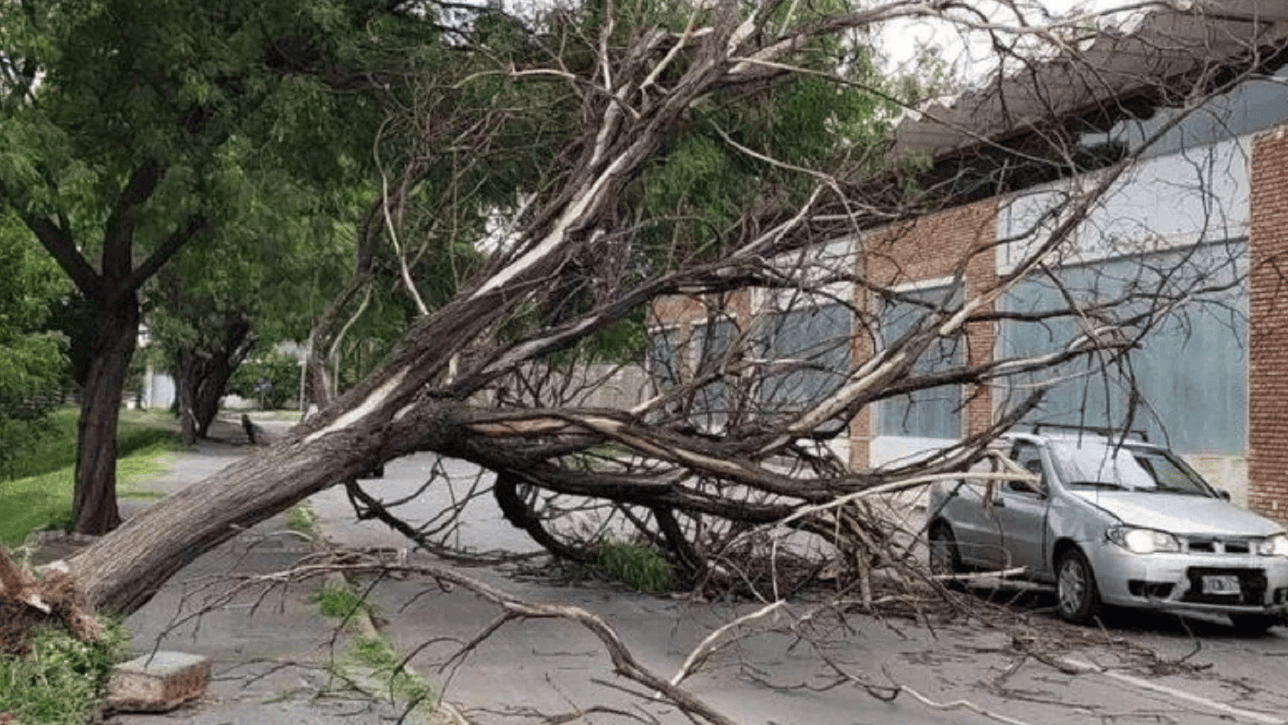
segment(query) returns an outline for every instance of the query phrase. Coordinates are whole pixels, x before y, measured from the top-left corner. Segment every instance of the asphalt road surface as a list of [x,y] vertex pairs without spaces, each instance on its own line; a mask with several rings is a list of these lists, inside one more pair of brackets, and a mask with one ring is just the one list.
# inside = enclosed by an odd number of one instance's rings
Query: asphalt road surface
[[[817,610],[809,601],[794,602],[739,632],[737,641],[714,652],[685,684],[692,693],[742,725],[996,723],[1156,724],[1288,723],[1288,630],[1277,628],[1262,638],[1240,638],[1221,622],[1156,615],[1117,615],[1103,629],[1068,627],[1055,619],[1049,593],[1011,589],[967,595],[1006,600],[1002,614],[933,625]],[[279,517],[255,528],[195,562],[128,621],[136,650],[169,649],[208,655],[215,661],[215,686],[201,703],[164,716],[116,716],[109,721],[122,725],[150,723],[390,723],[406,714],[395,702],[375,701],[336,682],[334,663],[343,658],[342,633],[312,612],[306,588],[276,589],[266,596],[252,586],[223,601],[223,593],[252,577],[288,567],[310,548],[284,531]],[[474,723],[536,723],[566,715],[585,723],[689,723],[686,715],[614,672],[603,647],[586,629],[561,619],[502,619],[502,610],[461,589],[415,578],[368,581],[378,625],[415,669]],[[692,649],[715,629],[758,607],[752,603],[703,603],[680,596],[641,596],[601,582],[566,585],[513,564],[469,568],[464,571],[525,600],[579,606],[606,619],[642,663],[669,679]],[[476,476],[465,464],[420,455],[392,462],[368,489],[387,502],[413,496],[425,519],[467,494]],[[343,490],[333,488],[310,499],[324,536],[341,545],[403,549],[408,543],[376,521],[357,522]],[[487,495],[474,499],[452,543],[478,551],[536,552],[536,547],[502,518]],[[179,457],[172,472],[148,485],[155,491],[173,491],[190,484],[217,485],[217,470],[253,448],[207,443]],[[198,619],[187,614],[217,604]],[[450,487],[435,471],[453,473]]]

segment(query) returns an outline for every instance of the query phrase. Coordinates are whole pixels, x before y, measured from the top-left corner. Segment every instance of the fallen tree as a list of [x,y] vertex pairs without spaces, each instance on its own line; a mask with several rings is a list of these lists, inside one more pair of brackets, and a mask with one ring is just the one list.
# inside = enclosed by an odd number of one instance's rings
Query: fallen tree
[[[511,516],[551,548],[570,555],[596,542],[562,531],[556,520],[566,509],[591,505],[624,518],[637,535],[659,546],[692,583],[711,579],[735,556],[751,567],[763,551],[753,533],[775,524],[821,541],[799,576],[806,581],[826,568],[860,580],[892,556],[913,558],[886,519],[846,498],[871,490],[892,491],[959,471],[982,458],[991,439],[1033,410],[1048,385],[1039,381],[987,426],[931,455],[901,465],[856,470],[828,445],[877,405],[948,385],[986,387],[1090,361],[1092,370],[1116,369],[1149,331],[1193,301],[1227,294],[1239,282],[1217,274],[1201,257],[1182,252],[1154,274],[1093,299],[1066,298],[1058,307],[1022,313],[998,302],[1026,278],[1056,279],[1049,267],[1132,160],[1130,153],[1099,159],[1099,173],[1055,198],[1031,224],[1045,233],[990,283],[931,298],[908,293],[849,253],[830,266],[813,263],[810,251],[844,238],[900,244],[898,221],[930,211],[885,164],[858,163],[841,149],[830,168],[796,169],[701,115],[712,106],[752,111],[791,81],[807,76],[853,90],[855,82],[814,57],[823,45],[844,54],[851,32],[898,18],[941,18],[999,36],[1004,29],[941,3],[892,3],[824,11],[768,2],[753,6],[678,7],[671,22],[615,12],[553,14],[550,27],[578,27],[581,32],[533,38],[560,48],[542,64],[503,68],[457,81],[463,87],[485,76],[514,84],[556,84],[560,103],[576,103],[582,124],[553,157],[544,183],[516,213],[511,236],[492,242],[485,262],[470,270],[454,298],[432,307],[417,294],[400,210],[416,195],[389,191],[414,187],[426,174],[423,164],[407,164],[408,177],[386,185],[380,210],[398,279],[420,311],[382,367],[282,439],[129,520],[69,561],[73,579],[91,605],[116,612],[132,612],[194,557],[319,490],[355,481],[385,462],[420,450],[463,459],[497,474],[496,494]],[[867,310],[842,298],[857,322],[839,344],[863,352],[837,363],[823,351],[768,360],[756,325],[708,326],[705,364],[642,399],[617,407],[587,404],[577,354],[594,352],[594,342],[670,300],[702,299],[712,320],[743,304],[740,291],[832,299],[838,283],[860,291],[854,296],[915,309],[915,319],[891,336]],[[692,126],[701,123],[783,185],[759,191],[713,246],[650,247],[639,182]],[[1005,320],[1027,322],[1058,339],[1042,352],[982,358],[946,353],[979,329]],[[1188,88],[1206,95],[1262,65],[1260,40],[1251,39],[1237,59],[1183,74]],[[1053,124],[1041,162],[1055,178],[1086,169],[1075,157],[1077,138]],[[825,372],[831,381],[805,399],[777,397],[765,385],[801,372]],[[992,261],[1004,239],[966,247],[950,266],[959,282],[972,264]],[[1018,24],[1008,31],[1027,41],[1050,41],[1082,60],[1054,29]],[[1099,102],[1108,120],[1131,111],[1111,97]],[[1037,160],[1031,148],[1005,154]],[[371,278],[366,260],[359,260],[358,274]]]

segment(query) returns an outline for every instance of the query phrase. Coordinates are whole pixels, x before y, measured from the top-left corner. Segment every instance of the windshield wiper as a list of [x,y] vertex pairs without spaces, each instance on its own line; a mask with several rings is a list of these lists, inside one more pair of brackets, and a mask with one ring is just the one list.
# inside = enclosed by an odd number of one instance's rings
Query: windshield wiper
[[1068,484],[1071,487],[1107,488],[1111,489],[1128,490],[1135,490],[1114,482],[1100,481],[1075,481]]

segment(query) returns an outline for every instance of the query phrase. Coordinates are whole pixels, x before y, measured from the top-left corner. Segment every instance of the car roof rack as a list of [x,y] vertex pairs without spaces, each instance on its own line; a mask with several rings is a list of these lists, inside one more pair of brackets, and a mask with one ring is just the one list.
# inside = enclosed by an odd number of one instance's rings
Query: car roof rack
[[1137,438],[1143,442],[1150,442],[1147,433],[1143,430],[1129,430],[1125,431],[1108,427],[1044,422],[1035,422],[1031,424],[1033,434],[1040,434],[1043,428],[1096,434],[1109,439],[1116,437],[1125,437],[1129,436]]

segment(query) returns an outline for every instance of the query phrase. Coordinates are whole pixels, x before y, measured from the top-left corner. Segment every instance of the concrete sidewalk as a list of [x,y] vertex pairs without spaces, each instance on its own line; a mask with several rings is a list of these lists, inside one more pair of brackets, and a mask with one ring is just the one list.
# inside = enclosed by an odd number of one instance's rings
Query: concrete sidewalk
[[[1170,690],[1145,691],[1112,678],[1070,674],[1016,653],[1012,631],[979,623],[930,629],[904,621],[885,622],[865,616],[823,617],[805,627],[798,619],[810,609],[804,602],[783,609],[778,631],[761,631],[715,653],[685,687],[742,725],[905,723],[911,725],[998,722],[994,718],[964,709],[939,709],[905,694],[887,703],[852,683],[838,682],[836,666],[878,686],[899,683],[939,703],[963,699],[1016,723],[1101,723],[1110,720],[1190,723],[1281,722],[1272,713],[1288,711],[1288,697],[1277,692],[1250,693],[1249,688],[1214,678],[1197,682],[1184,673],[1155,679],[1160,686],[1193,693],[1201,701],[1180,701]],[[308,601],[313,585],[226,593],[256,576],[286,569],[313,549],[275,516],[203,556],[166,584],[154,599],[127,620],[135,651],[176,650],[211,657],[214,681],[202,701],[165,715],[113,715],[106,722],[122,725],[159,723],[228,724],[426,722],[425,714],[376,695],[374,683],[348,680],[348,634],[316,613]],[[580,714],[583,723],[689,723],[684,714],[614,673],[603,647],[587,630],[563,620],[501,620],[502,610],[465,591],[417,578],[387,578],[378,582],[358,581],[376,608],[378,627],[428,683],[475,723],[539,723],[551,716]],[[565,587],[510,567],[480,567],[467,572],[526,600],[579,606],[606,618],[643,664],[670,678],[692,648],[715,628],[754,608],[746,604],[702,604],[678,598],[637,595],[600,582]],[[322,535],[338,544],[406,548],[406,540],[372,522],[355,523],[342,491],[329,490],[310,499]],[[204,443],[176,459],[172,472],[144,486],[164,494],[203,480],[252,449],[225,443]],[[390,463],[371,489],[393,496],[424,483],[428,459],[413,457]],[[532,545],[484,510],[473,517],[466,535],[477,548]],[[1070,631],[1046,618],[1036,617],[1032,637]],[[1103,663],[1120,661],[1118,653],[1089,648],[1079,654]],[[500,629],[462,654],[461,647],[496,625]],[[794,616],[812,643],[786,631]],[[442,504],[427,491],[426,510]],[[126,512],[150,503],[128,502]]]
[[[240,593],[230,593],[254,577],[288,569],[314,549],[309,541],[287,528],[284,516],[279,515],[259,524],[197,559],[166,584],[148,604],[129,617],[124,624],[132,632],[132,649],[137,655],[165,649],[207,656],[212,662],[210,687],[202,701],[164,715],[115,714],[106,721],[120,725],[143,725],[160,722],[199,725],[303,723],[384,723],[398,720],[404,709],[396,704],[371,698],[338,675],[348,634],[317,613],[308,598],[314,587],[251,587]],[[140,486],[142,490],[167,494],[206,479],[253,450],[244,444],[202,441],[192,451],[179,454],[170,473]],[[123,517],[154,504],[156,499],[123,499]]]

